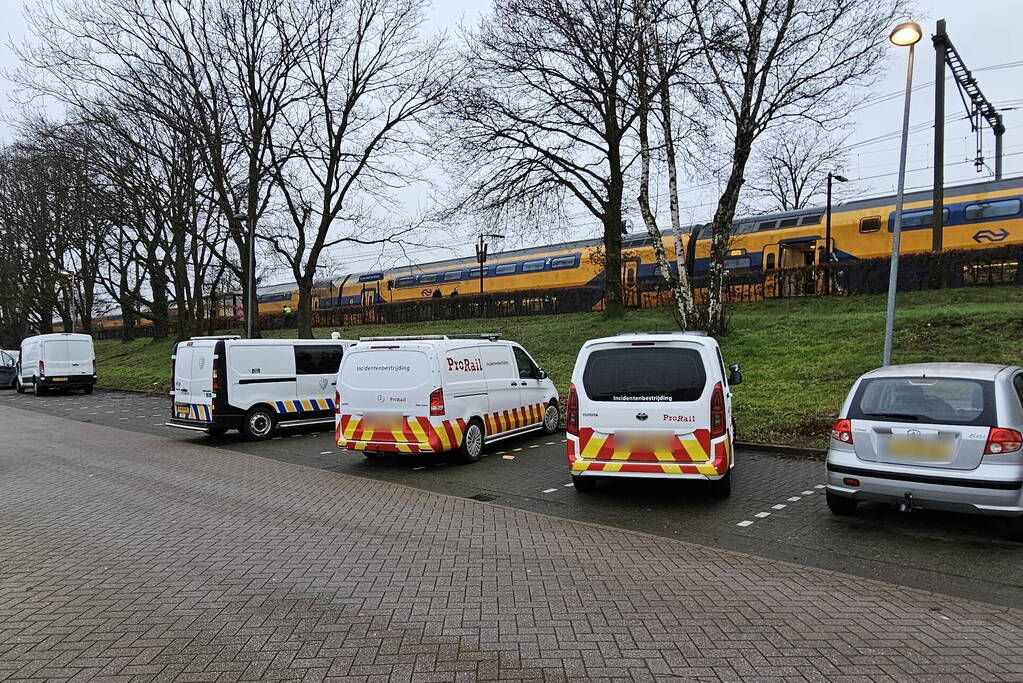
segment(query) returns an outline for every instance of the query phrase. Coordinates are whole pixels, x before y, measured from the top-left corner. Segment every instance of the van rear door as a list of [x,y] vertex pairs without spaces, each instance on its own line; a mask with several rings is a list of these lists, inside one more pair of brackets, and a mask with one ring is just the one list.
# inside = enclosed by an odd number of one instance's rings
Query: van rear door
[[93,374],[93,346],[91,340],[72,338],[49,339],[43,343],[41,357],[45,364],[46,376],[51,377],[73,377]]
[[713,378],[708,377],[707,367],[714,367],[705,359],[702,347],[679,341],[622,341],[595,345],[589,353],[583,371],[579,413],[580,434],[587,433],[586,444],[580,443],[580,453],[583,459],[697,463],[710,461],[710,398],[714,388]]
[[340,399],[339,414],[347,417],[346,421],[357,420],[374,433],[373,441],[392,440],[391,432],[401,430],[404,418],[430,417],[430,394],[440,387],[440,378],[435,356],[423,345],[406,345],[396,342],[383,341],[363,347],[355,346],[348,350],[344,357],[338,377],[337,387]]
[[174,408],[173,413],[174,418],[209,421],[211,417],[211,408],[213,401],[213,375],[216,340],[193,340],[179,343],[175,351],[174,368]]

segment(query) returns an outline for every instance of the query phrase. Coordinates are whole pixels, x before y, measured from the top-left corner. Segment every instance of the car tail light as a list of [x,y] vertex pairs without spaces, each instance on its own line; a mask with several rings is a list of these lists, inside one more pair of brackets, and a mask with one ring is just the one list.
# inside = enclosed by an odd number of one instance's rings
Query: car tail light
[[710,408],[710,437],[714,438],[722,436],[726,433],[726,424],[725,403],[722,383],[718,382],[715,386],[711,397]]
[[171,367],[171,379],[172,389],[169,393],[170,399],[172,406],[174,405],[175,401],[175,391],[174,387],[176,386],[175,380],[176,366],[176,356],[172,355],[171,358],[172,362]]
[[579,403],[577,391],[575,385],[570,383],[566,415],[566,430],[568,434],[574,435],[578,435],[579,429]]
[[39,376],[41,377],[45,377],[45,364],[43,360],[40,360],[38,364],[38,368]]
[[340,414],[340,407],[341,399],[340,395],[339,390],[335,390],[335,414]]
[[848,419],[839,419],[834,425],[831,432],[831,438],[846,444],[853,444],[853,438],[851,430],[851,421]]
[[1015,452],[1023,449],[1023,435],[1018,431],[1011,429],[992,427],[990,430],[987,442],[984,450],[984,455],[996,455]]
[[444,415],[445,409],[443,390],[439,388],[430,393],[430,416],[437,416]]
[[217,365],[214,363],[212,374],[212,390],[218,390],[222,388],[221,381]]
[[859,487],[860,483],[859,479],[851,477],[847,477],[843,479],[843,483],[848,486],[853,487]]

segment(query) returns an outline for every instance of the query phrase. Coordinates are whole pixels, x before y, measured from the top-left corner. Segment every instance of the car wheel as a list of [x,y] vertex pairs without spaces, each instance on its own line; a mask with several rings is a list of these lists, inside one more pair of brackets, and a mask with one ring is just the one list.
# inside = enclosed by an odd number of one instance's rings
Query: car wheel
[[828,507],[833,514],[843,516],[847,516],[855,514],[856,509],[858,505],[858,501],[852,498],[841,496],[830,491],[826,491],[826,500]]
[[593,492],[597,486],[597,479],[593,477],[572,476],[572,481],[573,485],[577,491],[585,493]]
[[544,414],[543,427],[543,432],[548,435],[553,434],[558,430],[560,423],[560,416],[559,409],[556,403],[552,403],[547,406]]
[[[204,433],[209,436],[218,437],[225,435],[229,429],[222,427],[211,427],[204,430]],[[92,392],[87,391],[88,394]]]
[[1012,540],[1023,542],[1023,516],[1011,518],[1006,519],[1006,523],[1008,532],[1008,537]]
[[247,439],[255,441],[265,440],[271,437],[275,431],[277,422],[275,414],[265,407],[257,407],[250,410],[246,415],[242,425],[242,433]]
[[86,395],[90,395],[94,392],[94,387],[90,385],[84,387],[84,394]]
[[711,495],[717,498],[726,498],[730,496],[731,492],[731,469],[724,476],[719,479],[710,481],[710,489]]
[[467,426],[463,435],[462,443],[458,450],[459,458],[463,463],[473,463],[478,461],[481,457],[484,443],[483,430],[480,421],[473,419]]

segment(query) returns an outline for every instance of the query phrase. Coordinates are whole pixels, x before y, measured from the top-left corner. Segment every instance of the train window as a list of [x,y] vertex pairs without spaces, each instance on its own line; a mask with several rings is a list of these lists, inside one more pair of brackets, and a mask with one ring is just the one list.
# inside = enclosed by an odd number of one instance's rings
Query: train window
[[[903,212],[901,228],[904,229],[923,228],[932,226],[933,220],[933,211],[930,209],[910,212]],[[947,222],[949,215],[949,209],[943,209],[943,222]],[[891,229],[894,230],[894,211],[891,215]]]
[[290,300],[292,297],[292,292],[284,292],[286,293],[271,294],[267,294],[257,297],[257,301],[260,303],[266,303],[286,301]]
[[438,278],[438,274],[434,273],[429,274],[420,275],[418,280],[419,284],[429,284],[437,282]]
[[498,276],[514,274],[517,268],[517,264],[512,263],[510,264],[503,264],[495,266],[494,274]]
[[880,216],[872,216],[868,217],[865,217],[860,220],[859,229],[859,233],[870,233],[879,231],[880,229],[881,220]]
[[793,217],[780,220],[778,228],[784,228],[793,227],[798,224],[799,218],[797,217]]
[[742,256],[740,257],[736,257],[726,258],[724,264],[726,270],[741,270],[750,269],[752,264],[750,256]]
[[522,273],[530,272],[534,272],[541,271],[544,269],[546,262],[545,260],[537,260],[533,261],[527,261],[522,264]]
[[1007,200],[991,201],[967,205],[964,210],[964,218],[967,220],[981,220],[993,218],[1006,217],[1018,215],[1021,211],[1021,201],[1018,199],[1009,199]]
[[448,282],[453,281],[457,281],[462,279],[462,271],[457,270],[455,271],[450,271],[444,274],[444,281]]
[[411,286],[415,284],[417,278],[410,276],[400,277],[394,280],[394,287],[402,287]]
[[757,226],[757,230],[760,231],[774,229],[777,221],[766,221],[758,224]]
[[800,225],[815,225],[820,223],[823,217],[823,214],[815,214],[813,215],[807,215],[802,217],[800,221]]
[[775,254],[771,253],[766,256],[766,269],[773,269],[775,266]]
[[567,256],[552,258],[550,266],[552,270],[559,269],[574,268],[577,264],[577,256],[573,255],[571,256]]
[[[470,269],[469,274],[469,279],[478,279],[480,276],[480,269],[481,268],[478,267]],[[484,277],[488,276],[488,271],[484,269]]]

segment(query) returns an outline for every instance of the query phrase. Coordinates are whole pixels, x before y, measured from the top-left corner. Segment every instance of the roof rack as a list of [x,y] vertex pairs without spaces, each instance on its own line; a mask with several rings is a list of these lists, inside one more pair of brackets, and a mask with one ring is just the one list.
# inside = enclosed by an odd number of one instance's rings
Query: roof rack
[[707,331],[695,330],[662,330],[660,331],[633,331],[619,332],[616,336],[642,335],[646,334],[651,335],[662,335],[678,334],[694,336],[708,336]]
[[477,334],[461,334],[439,335],[422,335],[388,336],[360,337],[359,341],[368,341],[372,342],[381,341],[406,341],[429,340],[471,339],[486,339],[490,341],[495,341],[501,338],[501,333],[481,333]]
[[240,335],[214,335],[210,336],[196,336],[189,338],[189,341],[194,340],[234,340],[241,339]]

